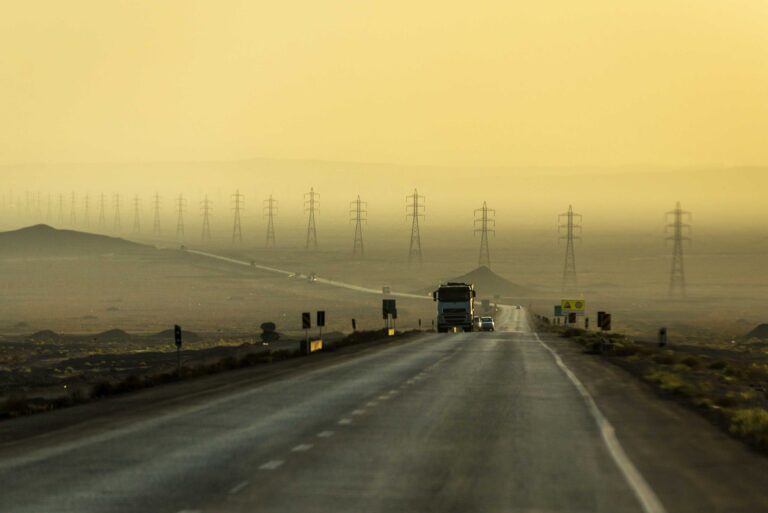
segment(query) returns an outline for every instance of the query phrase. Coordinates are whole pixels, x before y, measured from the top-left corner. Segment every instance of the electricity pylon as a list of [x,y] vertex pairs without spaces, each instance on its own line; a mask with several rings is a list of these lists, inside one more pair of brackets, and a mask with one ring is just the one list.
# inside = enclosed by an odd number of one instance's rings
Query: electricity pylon
[[153,198],[154,213],[153,226],[153,234],[158,237],[161,233],[160,212],[160,197],[158,193],[156,193]]
[[424,209],[425,197],[418,194],[415,188],[413,194],[406,197],[406,218],[412,218],[412,225],[408,258],[411,263],[415,257],[421,264],[422,260],[422,253],[420,233],[419,219],[424,217],[423,211]]
[[495,236],[495,210],[487,207],[485,200],[481,208],[475,210],[474,230],[475,234],[480,233],[481,237],[479,257],[479,265],[491,268],[491,262],[489,248],[488,234],[492,232]]
[[102,232],[106,231],[105,196],[104,193],[101,193],[100,196],[98,217],[97,226],[98,224],[98,229]]
[[178,242],[183,242],[185,232],[183,215],[186,205],[186,201],[181,193],[176,199],[177,215],[176,238]]
[[317,249],[318,245],[315,218],[315,214],[317,209],[319,194],[314,192],[314,188],[311,188],[309,193],[305,193],[305,212],[308,212],[308,220],[306,241],[305,248],[308,249]]
[[686,284],[683,257],[683,241],[690,241],[691,222],[691,213],[687,211],[682,210],[680,202],[677,202],[675,209],[666,213],[666,218],[669,222],[671,216],[671,222],[666,225],[667,232],[672,229],[673,234],[666,239],[672,240],[674,244],[669,290],[669,297],[678,295],[685,298],[686,292]]
[[84,214],[83,221],[84,227],[88,228],[90,223],[90,216],[89,218],[90,212],[89,213],[90,207],[90,198],[89,194],[86,194],[84,200]]
[[46,223],[51,223],[52,221],[52,198],[50,192],[47,196],[46,218]]
[[70,212],[70,225],[74,227],[77,223],[76,204],[76,195],[74,191],[73,191],[71,195]]
[[364,255],[364,250],[362,228],[362,223],[367,221],[367,202],[362,202],[358,194],[357,199],[350,203],[350,222],[355,222],[355,231],[353,249],[353,257],[360,259],[362,259]]
[[206,242],[211,240],[210,221],[211,203],[206,194],[201,204],[201,211],[203,218],[202,225],[202,229],[201,240]]
[[237,191],[233,196],[234,206],[234,224],[233,229],[232,240],[233,244],[242,244],[241,214],[242,203],[244,196]]
[[113,195],[114,216],[113,219],[113,231],[118,234],[121,230],[121,215],[120,202],[121,198],[119,192]]
[[264,200],[264,214],[267,219],[266,237],[265,248],[275,248],[276,244],[275,237],[274,219],[277,214],[277,202],[271,194],[268,199]]
[[566,240],[566,249],[565,262],[562,280],[562,292],[575,292],[578,288],[578,284],[575,261],[574,240],[582,238],[575,235],[576,231],[581,232],[581,228],[582,216],[573,212],[573,208],[569,205],[568,212],[558,215],[559,231],[562,235],[564,229],[566,234],[559,237]]
[[58,216],[58,222],[60,227],[64,225],[64,221],[65,217],[64,212],[64,197],[63,193],[59,193]]
[[135,195],[133,203],[134,203],[134,209],[133,232],[135,234],[140,234],[141,230],[140,215],[140,199],[138,195]]

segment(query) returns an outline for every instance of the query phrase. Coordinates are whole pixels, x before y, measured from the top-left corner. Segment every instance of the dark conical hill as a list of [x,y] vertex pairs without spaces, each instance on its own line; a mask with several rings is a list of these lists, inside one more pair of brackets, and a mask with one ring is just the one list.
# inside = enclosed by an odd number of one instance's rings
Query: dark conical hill
[[154,251],[153,247],[128,241],[123,239],[95,234],[70,230],[61,230],[42,224],[11,231],[0,232],[0,256],[7,257],[38,257],[79,256],[109,254],[133,254]]

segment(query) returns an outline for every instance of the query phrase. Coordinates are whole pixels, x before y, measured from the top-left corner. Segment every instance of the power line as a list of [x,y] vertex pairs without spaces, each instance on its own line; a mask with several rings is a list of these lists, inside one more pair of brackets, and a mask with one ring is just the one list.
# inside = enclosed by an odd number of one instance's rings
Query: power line
[[276,201],[270,193],[269,199],[264,200],[264,212],[267,219],[266,236],[265,248],[275,248],[276,245],[275,234],[274,220],[277,215],[277,199]]
[[350,208],[351,222],[355,222],[355,231],[353,249],[353,257],[362,259],[364,255],[363,237],[362,230],[362,223],[367,221],[367,202],[361,201],[359,194],[356,200],[350,203]]
[[481,208],[475,210],[474,231],[481,234],[481,239],[479,257],[479,265],[483,266],[491,267],[491,263],[489,247],[488,234],[492,232],[495,236],[495,210],[488,208],[485,200]]
[[575,258],[574,241],[582,237],[574,235],[576,231],[581,232],[581,228],[582,216],[573,212],[573,207],[569,205],[568,212],[558,216],[559,231],[562,235],[563,229],[567,233],[559,238],[567,240],[566,249],[565,261],[562,280],[562,292],[573,292],[577,291],[578,287]]
[[421,263],[423,259],[422,254],[419,219],[424,217],[423,212],[425,208],[425,197],[418,194],[415,188],[413,194],[406,197],[406,220],[408,217],[412,218],[412,225],[409,249],[409,263],[415,258]]
[[242,236],[241,221],[241,212],[243,200],[244,196],[237,190],[235,194],[232,196],[234,201],[234,224],[233,228],[232,241],[234,245],[236,243],[241,245],[243,240]]
[[673,234],[666,240],[672,240],[674,244],[669,290],[669,297],[676,296],[685,297],[686,293],[686,282],[684,269],[683,252],[683,241],[691,241],[690,235],[691,227],[690,222],[692,217],[690,212],[682,210],[680,202],[677,202],[675,209],[666,213],[667,221],[672,217],[672,222],[666,225],[667,232],[672,228]]
[[311,188],[309,193],[305,193],[305,212],[308,212],[308,222],[305,248],[308,249],[312,248],[316,250],[318,246],[315,216],[319,202],[319,194],[314,192],[314,188]]

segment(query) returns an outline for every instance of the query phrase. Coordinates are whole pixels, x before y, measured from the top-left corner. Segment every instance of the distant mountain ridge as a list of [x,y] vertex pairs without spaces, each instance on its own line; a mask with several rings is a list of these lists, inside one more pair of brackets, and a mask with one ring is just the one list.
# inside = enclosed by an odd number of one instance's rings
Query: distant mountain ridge
[[95,234],[70,230],[60,230],[44,224],[40,224],[12,231],[0,232],[0,257],[6,257],[85,256],[107,254],[132,254],[152,252],[156,249],[151,246],[137,243],[118,238]]

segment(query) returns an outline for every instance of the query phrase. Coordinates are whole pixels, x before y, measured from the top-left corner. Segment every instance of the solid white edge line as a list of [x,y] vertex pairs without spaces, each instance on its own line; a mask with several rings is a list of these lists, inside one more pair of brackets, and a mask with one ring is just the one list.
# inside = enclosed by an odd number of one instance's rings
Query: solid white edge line
[[582,397],[597,425],[610,455],[637,497],[645,513],[666,513],[666,510],[648,483],[630,460],[617,438],[613,427],[600,410],[586,388],[574,373],[567,367],[558,354],[539,337],[538,333],[533,332],[536,340],[551,354],[559,368],[565,373]]

